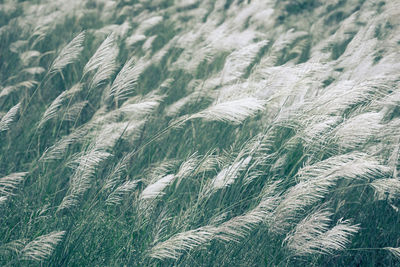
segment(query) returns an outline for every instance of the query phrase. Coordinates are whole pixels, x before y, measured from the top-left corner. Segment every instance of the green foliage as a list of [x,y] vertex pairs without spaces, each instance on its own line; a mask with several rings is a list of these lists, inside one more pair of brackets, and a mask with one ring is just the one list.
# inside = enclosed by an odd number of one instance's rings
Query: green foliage
[[313,0],[296,0],[294,1],[290,1],[290,2],[286,4],[285,9],[289,14],[299,14],[304,12],[313,10],[314,9],[320,5],[319,1]]
[[396,1],[374,3],[356,0],[338,1],[180,1],[176,0],[136,1],[77,0],[69,1],[20,1],[4,0],[0,8],[0,266],[347,266],[398,265],[400,256],[399,232],[400,182],[398,175],[400,143],[399,126],[399,26]]

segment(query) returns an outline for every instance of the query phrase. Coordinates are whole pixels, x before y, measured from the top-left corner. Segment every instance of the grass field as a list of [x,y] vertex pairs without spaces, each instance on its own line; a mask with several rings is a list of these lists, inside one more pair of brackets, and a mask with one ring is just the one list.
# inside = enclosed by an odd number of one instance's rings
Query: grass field
[[400,266],[400,178],[398,174],[400,146],[400,3],[396,0],[375,1],[370,0],[103,0],[0,0],[0,266]]

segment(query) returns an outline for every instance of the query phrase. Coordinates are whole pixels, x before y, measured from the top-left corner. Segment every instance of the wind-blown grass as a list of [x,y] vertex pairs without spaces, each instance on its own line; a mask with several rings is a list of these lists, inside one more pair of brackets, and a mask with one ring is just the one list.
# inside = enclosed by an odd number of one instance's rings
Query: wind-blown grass
[[398,170],[400,146],[399,56],[400,26],[398,21],[400,6],[396,1],[196,1],[57,1],[18,1],[4,0],[0,7],[0,266],[13,266],[370,266],[374,265],[396,266],[400,263],[398,219],[400,191]]

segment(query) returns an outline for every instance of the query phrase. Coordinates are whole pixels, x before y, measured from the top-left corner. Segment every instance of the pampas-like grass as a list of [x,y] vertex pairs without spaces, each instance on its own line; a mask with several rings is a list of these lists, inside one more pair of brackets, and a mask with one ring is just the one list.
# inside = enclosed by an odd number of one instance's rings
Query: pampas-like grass
[[154,183],[149,185],[145,188],[141,194],[140,198],[144,200],[149,199],[153,199],[163,195],[164,194],[163,190],[174,181],[175,177],[175,175],[171,174],[161,178]]
[[[397,266],[400,258],[397,240],[400,233],[393,223],[397,220],[400,193],[398,177],[400,128],[399,105],[399,6],[391,1],[288,1],[77,1],[6,1],[0,7],[0,162],[0,266],[34,265],[59,266],[89,265],[100,266],[217,266],[378,265]],[[50,92],[58,87],[57,96]]]
[[40,236],[28,243],[20,252],[23,259],[36,261],[40,262],[46,259],[51,256],[53,252],[56,247],[62,240],[65,234],[65,231],[55,232],[57,231],[44,235]]
[[335,185],[335,179],[327,179],[324,177],[317,179],[312,179],[305,181],[303,181],[290,188],[275,210],[272,219],[271,230],[278,233],[284,232],[288,230],[304,212],[306,208],[316,204],[328,194],[331,187]]
[[225,102],[215,104],[204,110],[192,115],[188,119],[202,118],[207,121],[218,121],[227,122],[235,124],[239,124],[243,122],[247,118],[254,115],[259,111],[264,110],[265,101],[254,98],[244,98],[242,99]]
[[167,106],[166,112],[167,116],[174,116],[178,114],[184,107],[190,104],[196,104],[194,103],[199,102],[203,99],[211,98],[212,97],[205,92],[203,91],[195,91],[189,95],[178,100],[168,107]]
[[0,251],[10,251],[15,253],[19,253],[24,247],[26,244],[26,240],[22,239],[18,239],[20,240],[15,240],[7,243],[0,246]]
[[263,200],[252,210],[243,215],[235,217],[217,226],[215,225],[209,225],[179,233],[166,240],[155,245],[151,250],[149,256],[154,258],[163,259],[178,259],[184,253],[206,244],[213,239],[221,240],[227,242],[235,241],[237,242],[244,237],[259,224],[266,220],[266,219],[275,206],[277,198],[274,196],[269,195],[276,189],[276,184],[267,188]]
[[24,66],[28,66],[34,59],[39,57],[42,54],[38,51],[34,50],[28,50],[30,51],[26,51],[18,55],[23,63]]
[[136,187],[137,185],[137,181],[127,181],[118,187],[107,197],[106,201],[106,205],[116,205],[120,204],[123,199],[123,197],[127,195],[133,191]]
[[85,37],[85,32],[81,32],[81,33],[77,35],[74,39],[61,50],[58,55],[55,59],[50,67],[49,72],[50,73],[54,73],[60,71],[66,67],[68,65],[75,62],[79,57],[83,49],[82,45],[84,41]]
[[18,185],[22,183],[24,179],[24,175],[25,177],[27,174],[27,172],[19,172],[17,173],[13,173],[1,178],[0,179],[0,194],[7,196],[9,196],[14,195],[13,191],[18,187]]
[[285,238],[284,242],[287,243],[287,247],[295,252],[295,255],[303,255],[320,253],[325,254],[332,254],[338,251],[345,249],[346,245],[350,242],[349,238],[359,231],[359,225],[353,225],[348,221],[339,220],[335,227],[329,228],[331,220],[332,212],[325,210],[320,210],[308,216],[299,223],[292,232]]
[[120,160],[118,162],[111,170],[109,174],[106,176],[105,181],[103,188],[105,189],[114,188],[120,181],[122,177],[123,172],[127,170],[126,169],[128,165],[129,160],[130,160],[132,155],[131,154],[127,154]]
[[137,122],[128,121],[126,122],[117,122],[103,125],[99,131],[95,133],[94,143],[97,149],[102,149],[107,150],[111,149],[115,146],[117,141],[124,139],[124,140],[129,139],[132,143],[139,137],[144,123],[143,121]]
[[217,176],[213,179],[212,184],[213,189],[215,190],[223,188],[228,186],[235,182],[236,179],[240,171],[242,171],[247,168],[247,167],[251,160],[251,156],[249,156],[249,157],[241,159],[238,161],[220,171]]
[[276,205],[278,197],[274,196],[267,196],[252,210],[243,215],[238,216],[231,219],[223,223],[217,227],[217,233],[216,238],[223,241],[228,242],[234,241],[235,242],[239,242],[245,237],[261,223],[268,221],[268,217],[272,215],[272,212]]
[[359,179],[368,180],[390,174],[390,169],[386,166],[381,164],[374,158],[362,153],[352,153],[341,155],[331,157],[323,161],[321,161],[313,165],[302,167],[297,173],[298,180],[321,179],[333,180],[342,179],[348,179],[352,181]]
[[397,199],[400,195],[400,180],[396,178],[388,178],[384,179],[380,179],[374,180],[371,184],[375,191],[377,199],[381,199],[383,200],[388,198],[391,199]]
[[45,69],[41,67],[30,67],[32,68],[27,68],[22,71],[24,72],[34,76],[35,75],[39,75],[45,72]]
[[65,154],[69,146],[70,146],[76,143],[81,140],[86,135],[88,131],[87,127],[82,127],[77,129],[68,135],[67,135],[63,137],[57,141],[51,146],[46,149],[43,153],[40,159],[42,161],[51,161],[61,159]]
[[81,102],[75,103],[66,109],[63,119],[63,120],[68,121],[74,122],[78,119],[81,114],[83,109],[87,106],[88,102],[89,101],[83,101]]
[[139,119],[146,116],[151,114],[156,111],[160,103],[163,99],[163,96],[155,95],[149,95],[137,100],[135,99],[134,99],[126,101],[118,110],[121,112],[125,113],[127,116],[132,117]]
[[143,71],[145,66],[144,62],[139,60],[135,62],[134,57],[125,63],[125,64],[118,74],[113,83],[110,90],[110,96],[117,100],[123,100],[133,93],[138,79],[140,75]]
[[228,56],[228,57],[223,70],[222,83],[226,83],[231,82],[239,78],[244,75],[247,69],[254,60],[261,49],[267,45],[269,41],[262,41],[255,44],[252,44],[234,52]]
[[86,64],[84,67],[83,74],[82,76],[84,76],[90,72],[91,72],[98,69],[103,63],[105,63],[107,58],[108,58],[111,52],[112,55],[115,50],[115,36],[114,34],[110,34],[102,43]]
[[161,242],[152,247],[149,257],[160,259],[179,259],[183,252],[188,251],[204,244],[211,240],[214,236],[216,231],[215,227],[209,226],[201,227],[197,229],[191,230],[184,232],[178,234],[163,242]]
[[143,178],[146,183],[149,184],[153,183],[158,180],[162,177],[166,176],[172,172],[172,171],[179,163],[180,162],[175,159],[170,159],[172,160],[165,160],[161,162],[155,163],[151,165],[144,171]]
[[0,207],[2,205],[7,201],[7,197],[5,196],[1,196],[0,199]]
[[388,247],[383,248],[386,250],[387,250],[392,253],[395,257],[400,258],[400,248]]
[[335,136],[338,140],[341,147],[348,149],[354,149],[366,143],[371,137],[376,136],[383,127],[380,122],[383,114],[379,113],[372,112],[368,113],[361,114],[346,121],[336,130]]
[[200,157],[196,154],[198,153],[194,153],[185,161],[181,164],[178,171],[176,175],[177,178],[176,187],[178,187],[181,181],[186,178],[190,177],[190,175],[195,174],[196,168],[199,167],[200,161]]
[[68,93],[68,91],[64,91],[55,99],[53,101],[50,105],[46,110],[43,115],[39,123],[38,128],[42,127],[46,122],[54,118],[58,115],[58,113],[62,106],[63,102],[65,99]]
[[107,53],[104,57],[100,63],[99,61],[99,65],[95,74],[94,75],[90,84],[90,88],[93,89],[104,84],[105,83],[113,76],[117,68],[116,62],[115,62],[119,51],[117,47],[113,47],[108,49]]
[[92,148],[82,155],[78,155],[74,160],[70,162],[69,166],[75,170],[74,174],[70,177],[70,186],[68,194],[64,197],[61,203],[58,208],[59,212],[60,210],[73,208],[79,204],[79,200],[87,190],[91,187],[92,179],[97,169],[101,163],[111,156],[111,154],[107,152],[96,150],[96,148]]
[[321,96],[314,102],[310,106],[313,112],[322,112],[325,114],[335,115],[339,115],[348,109],[358,104],[368,103],[375,99],[379,99],[380,97],[384,96],[388,89],[387,87],[373,86],[370,84],[374,81],[359,84],[355,84],[355,82],[350,80],[351,81],[342,81],[334,86],[328,90],[325,90]]
[[11,125],[15,120],[19,111],[20,107],[20,103],[19,103],[13,107],[1,118],[0,125],[0,132],[9,130]]

